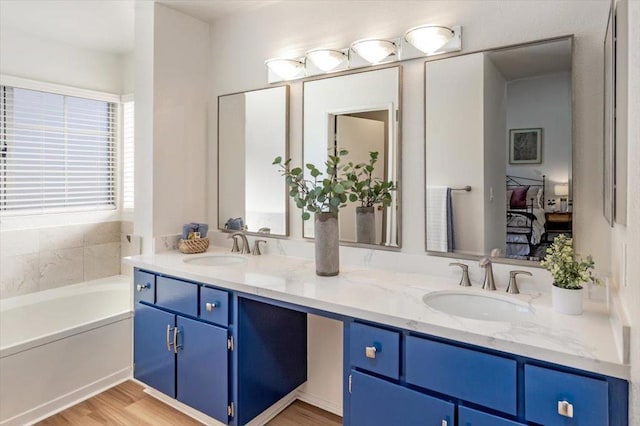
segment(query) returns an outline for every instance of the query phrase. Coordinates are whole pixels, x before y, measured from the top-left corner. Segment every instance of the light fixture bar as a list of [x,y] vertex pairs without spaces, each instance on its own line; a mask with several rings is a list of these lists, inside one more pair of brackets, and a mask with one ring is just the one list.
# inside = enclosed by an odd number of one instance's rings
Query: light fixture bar
[[268,80],[270,84],[316,76],[334,72],[363,68],[383,63],[390,63],[403,61],[454,52],[462,50],[462,26],[447,27],[434,25],[423,25],[407,30],[403,36],[389,39],[362,39],[351,44],[350,48],[338,49],[321,48],[309,50],[304,57],[296,58],[274,58],[265,62],[268,68]]

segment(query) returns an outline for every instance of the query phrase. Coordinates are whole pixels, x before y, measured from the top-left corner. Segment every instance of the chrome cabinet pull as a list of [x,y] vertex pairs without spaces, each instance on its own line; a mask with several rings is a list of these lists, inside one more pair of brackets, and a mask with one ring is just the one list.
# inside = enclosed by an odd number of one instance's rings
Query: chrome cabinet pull
[[146,289],[150,289],[151,286],[150,283],[147,283],[143,284],[137,284],[137,286],[136,287],[138,292],[141,292]]
[[558,414],[565,417],[573,418],[573,405],[567,401],[558,401]]
[[218,307],[218,302],[215,302],[211,303],[207,302],[205,305],[207,313],[208,312],[212,312],[213,309],[217,307]]
[[374,359],[376,358],[377,348],[374,346],[366,346],[365,349],[365,354],[367,358]]
[[447,426],[448,424],[447,420],[443,419],[441,423],[441,426]]
[[172,351],[172,343],[170,340],[171,329],[172,329],[171,325],[167,325],[166,334],[166,341],[167,349],[168,351]]
[[178,344],[178,335],[180,332],[179,327],[174,327],[173,330],[173,350],[176,355],[178,353],[178,349],[182,346]]

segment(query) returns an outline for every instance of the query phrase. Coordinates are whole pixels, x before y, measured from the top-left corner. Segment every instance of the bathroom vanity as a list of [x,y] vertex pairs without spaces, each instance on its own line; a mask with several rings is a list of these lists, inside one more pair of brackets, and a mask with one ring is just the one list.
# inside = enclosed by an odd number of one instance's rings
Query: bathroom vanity
[[294,393],[307,378],[307,312],[328,317],[343,322],[343,365],[343,416],[345,425],[410,425],[419,424],[479,426],[526,425],[628,425],[628,366],[621,363],[610,330],[608,314],[593,307],[577,318],[552,312],[547,294],[506,295],[493,292],[491,297],[528,307],[532,317],[512,322],[477,320],[436,311],[423,302],[424,296],[452,292],[486,295],[478,286],[463,290],[450,278],[359,268],[343,267],[339,277],[317,277],[311,261],[283,256],[234,256],[215,248],[203,255],[214,257],[213,267],[184,261],[195,258],[172,252],[126,258],[135,267],[134,378],[224,424],[245,425],[282,399]]

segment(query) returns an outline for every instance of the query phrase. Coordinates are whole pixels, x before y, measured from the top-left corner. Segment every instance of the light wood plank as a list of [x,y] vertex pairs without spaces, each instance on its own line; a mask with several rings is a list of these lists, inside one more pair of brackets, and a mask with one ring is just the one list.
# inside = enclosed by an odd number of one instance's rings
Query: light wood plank
[[[37,425],[44,426],[186,426],[200,426],[199,422],[143,392],[143,387],[132,381],[127,381],[42,421]],[[343,424],[340,417],[303,402],[297,400],[267,424],[271,426],[337,426]]]

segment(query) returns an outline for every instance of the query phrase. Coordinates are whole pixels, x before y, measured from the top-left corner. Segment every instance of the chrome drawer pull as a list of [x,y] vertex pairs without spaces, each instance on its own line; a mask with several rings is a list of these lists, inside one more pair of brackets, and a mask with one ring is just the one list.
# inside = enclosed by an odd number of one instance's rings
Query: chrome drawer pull
[[448,424],[447,420],[443,419],[441,423],[441,426],[447,426]]
[[566,417],[573,418],[573,405],[567,401],[558,401],[558,414],[559,414]]
[[207,312],[211,312],[214,308],[218,307],[218,302],[214,302],[212,303],[207,303],[205,304],[206,310]]
[[141,292],[146,289],[150,289],[151,286],[150,283],[147,283],[143,284],[138,284],[137,287],[137,291],[140,292]]
[[167,325],[166,334],[166,341],[167,349],[168,351],[172,351],[171,345],[172,347],[172,343],[170,340],[170,336],[172,327],[169,325]]
[[377,348],[374,346],[366,346],[365,349],[365,354],[367,358],[375,359],[376,358]]
[[176,355],[178,353],[178,349],[182,346],[178,344],[178,335],[180,332],[179,327],[174,327],[173,332],[173,350]]

